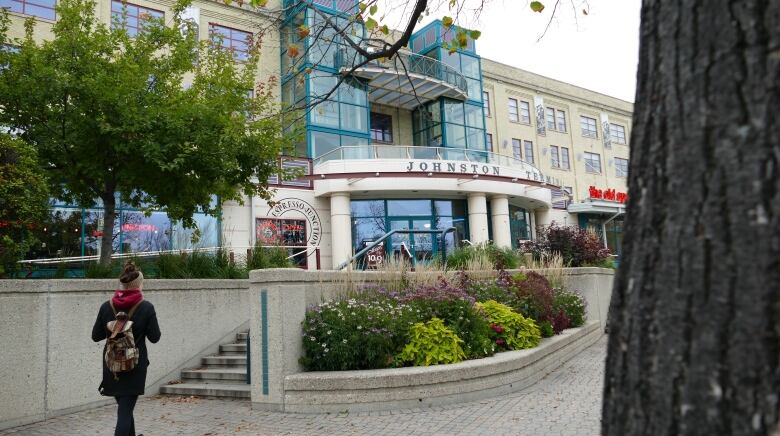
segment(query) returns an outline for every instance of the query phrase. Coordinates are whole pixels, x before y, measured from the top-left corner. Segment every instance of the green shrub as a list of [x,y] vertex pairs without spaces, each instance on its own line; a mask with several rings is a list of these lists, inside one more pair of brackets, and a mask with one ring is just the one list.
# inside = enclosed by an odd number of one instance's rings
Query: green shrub
[[466,356],[461,346],[463,340],[458,337],[453,330],[445,326],[442,320],[435,317],[425,323],[415,323],[409,330],[409,342],[397,358],[401,362],[410,363],[416,366],[426,366],[440,364],[456,363],[464,360]]
[[585,324],[586,316],[586,304],[584,299],[579,293],[561,289],[555,291],[553,306],[555,312],[563,311],[570,321],[572,327],[579,327]]
[[289,255],[287,250],[281,247],[269,246],[265,247],[259,244],[257,244],[251,251],[250,255],[247,259],[246,268],[248,270],[274,268],[287,268],[292,266],[292,262],[287,258]]
[[407,341],[407,333],[411,325],[420,320],[417,313],[407,305],[399,304],[391,299],[378,299],[371,301],[361,301],[353,299],[326,303],[311,307],[307,310],[303,324],[303,337],[304,355],[299,361],[308,371],[375,369],[391,367],[395,365],[394,358]]
[[410,306],[419,312],[422,319],[440,318],[448,328],[452,329],[463,342],[462,346],[467,358],[479,358],[488,356],[493,354],[495,350],[490,335],[489,323],[482,313],[477,310],[472,301],[460,299],[452,300],[418,300],[410,302]]
[[504,339],[508,348],[513,350],[536,347],[541,339],[541,334],[539,329],[534,321],[519,314],[514,312],[510,307],[493,300],[490,300],[483,303],[477,303],[477,306],[484,311],[490,323],[501,327],[504,331],[496,333],[502,334],[501,339]]
[[488,268],[499,269],[512,269],[516,268],[519,262],[518,253],[514,250],[510,248],[500,248],[491,244],[486,245],[468,246],[457,248],[447,257],[447,268],[453,270],[466,270],[470,267],[476,267],[480,269]]
[[84,274],[85,278],[115,278],[119,276],[115,271],[116,263],[114,262],[108,265],[103,265],[98,262],[91,262],[85,267]]
[[539,326],[542,337],[546,338],[551,337],[555,334],[554,333],[553,326],[551,322],[547,320],[546,320],[539,322]]
[[467,246],[465,247],[459,247],[454,250],[447,256],[446,263],[448,269],[457,270],[463,270],[467,269],[468,264],[473,257],[474,256],[472,247]]
[[223,249],[219,249],[214,256],[214,262],[220,278],[229,279],[242,279],[248,277],[248,270],[236,264],[235,261],[231,261],[229,253]]

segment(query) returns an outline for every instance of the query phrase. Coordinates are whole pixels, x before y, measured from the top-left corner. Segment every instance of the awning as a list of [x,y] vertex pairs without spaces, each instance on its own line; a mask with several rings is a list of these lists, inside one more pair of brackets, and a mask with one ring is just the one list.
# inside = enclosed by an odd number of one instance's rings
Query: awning
[[567,211],[570,213],[583,214],[599,214],[601,215],[606,214],[618,216],[624,214],[626,206],[625,204],[612,201],[596,200],[586,200],[577,203],[573,203],[568,206]]

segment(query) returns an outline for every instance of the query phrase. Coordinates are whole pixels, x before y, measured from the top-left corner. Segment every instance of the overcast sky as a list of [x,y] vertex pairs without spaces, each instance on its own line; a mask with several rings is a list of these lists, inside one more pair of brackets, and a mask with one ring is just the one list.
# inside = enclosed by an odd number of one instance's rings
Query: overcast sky
[[[483,57],[629,101],[634,102],[638,51],[640,0],[588,0],[589,12],[586,17],[581,11],[585,6],[579,6],[576,22],[571,0],[562,0],[553,22],[542,41],[536,42],[549,20],[554,0],[542,0],[547,7],[541,14],[532,12],[526,0],[490,0],[476,23],[462,14],[459,24],[479,29],[482,33],[476,45],[478,54]],[[433,13],[423,24],[434,18],[440,18],[447,11]],[[574,0],[574,4],[580,4],[583,0]]]

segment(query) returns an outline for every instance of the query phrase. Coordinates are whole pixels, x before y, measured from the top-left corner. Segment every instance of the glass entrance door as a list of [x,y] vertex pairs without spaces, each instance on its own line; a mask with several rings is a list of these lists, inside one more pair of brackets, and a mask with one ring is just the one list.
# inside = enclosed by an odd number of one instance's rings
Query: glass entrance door
[[[395,260],[403,259],[413,264],[430,261],[439,252],[434,242],[438,239],[432,234],[408,234],[405,233],[401,234],[395,234],[391,236],[388,246],[388,253]],[[432,220],[429,218],[416,218],[389,218],[389,230],[432,230]]]

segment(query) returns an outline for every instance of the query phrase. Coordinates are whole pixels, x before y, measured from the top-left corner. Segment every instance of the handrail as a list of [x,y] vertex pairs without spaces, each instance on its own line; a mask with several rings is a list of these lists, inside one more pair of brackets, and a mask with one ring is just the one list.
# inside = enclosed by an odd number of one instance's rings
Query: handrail
[[[405,71],[411,74],[418,74],[436,79],[444,82],[455,87],[467,95],[468,93],[468,88],[465,76],[453,67],[433,58],[423,55],[405,50],[401,50],[392,57],[383,61],[377,60],[369,62],[365,67],[372,66],[399,71]],[[350,70],[362,61],[363,57],[358,55],[357,52],[351,49],[341,49],[337,54],[336,67],[340,70]]]
[[[210,252],[222,250],[237,250],[250,248],[253,249],[256,247],[247,246],[223,247],[216,246],[210,247],[184,249],[177,249],[139,252],[119,253],[112,253],[111,259],[137,258],[146,257],[152,257],[167,254],[176,254],[202,252]],[[62,263],[73,263],[97,260],[101,257],[98,255],[90,255],[88,256],[80,256],[62,257],[38,259],[30,259],[17,261],[17,263],[25,265],[54,265]],[[300,246],[295,246],[269,245],[262,248],[307,248]],[[292,256],[288,257],[288,259],[305,251],[315,250],[321,247],[313,246]],[[311,256],[308,253],[307,257]]]
[[542,174],[536,166],[521,159],[484,150],[465,149],[452,147],[416,146],[402,145],[366,144],[362,145],[337,147],[314,159],[315,166],[330,160],[381,159],[413,159],[417,158],[428,160],[455,161],[460,160],[470,162],[488,163],[500,165],[507,167],[518,167],[524,170]]
[[386,240],[386,239],[395,234],[417,233],[428,234],[441,234],[440,247],[441,252],[445,254],[446,248],[445,249],[444,238],[447,233],[458,231],[456,227],[450,227],[446,229],[428,230],[404,229],[395,229],[388,232],[375,241],[370,244],[347,260],[343,262],[336,267],[336,270],[341,270],[343,269],[360,257],[364,255],[370,250]]

